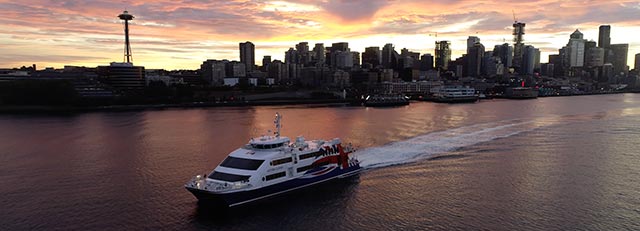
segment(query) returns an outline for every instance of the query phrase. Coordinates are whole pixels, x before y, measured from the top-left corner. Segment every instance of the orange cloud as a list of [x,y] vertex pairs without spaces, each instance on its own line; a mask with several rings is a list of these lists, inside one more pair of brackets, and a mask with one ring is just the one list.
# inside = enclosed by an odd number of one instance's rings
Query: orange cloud
[[633,55],[640,52],[640,44],[628,37],[640,28],[640,3],[633,1],[541,1],[437,0],[432,1],[406,0],[356,0],[352,1],[332,0],[313,1],[309,0],[256,0],[210,1],[175,0],[129,1],[123,4],[107,0],[65,1],[41,0],[28,0],[16,1],[0,0],[0,39],[4,42],[0,49],[0,67],[9,67],[36,64],[41,67],[46,66],[81,65],[94,66],[122,60],[123,42],[123,26],[116,16],[125,9],[135,16],[131,26],[131,38],[135,63],[150,68],[178,69],[183,68],[196,69],[205,58],[238,59],[238,43],[247,40],[256,43],[256,59],[259,64],[262,55],[271,55],[276,59],[282,59],[285,50],[301,41],[325,43],[327,47],[333,42],[349,42],[353,50],[362,51],[367,46],[382,46],[386,43],[394,43],[397,49],[405,47],[423,53],[433,53],[434,40],[452,40],[455,57],[465,50],[467,35],[479,36],[487,48],[511,40],[511,27],[514,11],[518,20],[527,23],[526,42],[543,49],[543,60],[567,42],[569,34],[578,28],[585,33],[585,38],[597,40],[597,27],[601,24],[611,24],[613,43],[630,43],[629,63],[633,62]]

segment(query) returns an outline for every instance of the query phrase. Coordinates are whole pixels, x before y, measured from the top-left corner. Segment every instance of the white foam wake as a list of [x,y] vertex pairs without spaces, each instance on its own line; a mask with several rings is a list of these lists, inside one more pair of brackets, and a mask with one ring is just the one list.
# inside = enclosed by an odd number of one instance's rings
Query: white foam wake
[[436,154],[440,154],[480,143],[511,136],[534,129],[538,126],[532,121],[509,120],[509,121],[494,122],[461,127],[422,135],[405,140],[391,143],[382,146],[363,149],[358,151],[358,158],[363,168],[373,168],[413,162],[419,160],[431,157]]

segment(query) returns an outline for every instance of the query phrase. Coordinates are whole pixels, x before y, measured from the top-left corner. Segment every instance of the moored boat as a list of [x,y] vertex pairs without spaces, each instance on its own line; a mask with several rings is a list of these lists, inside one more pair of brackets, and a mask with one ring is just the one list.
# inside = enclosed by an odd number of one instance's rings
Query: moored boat
[[505,91],[505,98],[514,99],[532,99],[537,98],[539,93],[538,89],[537,89],[530,87],[510,87],[512,88],[507,88]]
[[410,104],[409,100],[406,96],[400,95],[385,94],[381,94],[379,95],[372,95],[368,96],[365,100],[364,105],[368,107],[381,107],[398,106],[402,106]]
[[434,89],[433,94],[428,99],[435,102],[446,103],[472,103],[478,101],[479,97],[475,89],[467,86],[453,85],[455,86],[448,86]]

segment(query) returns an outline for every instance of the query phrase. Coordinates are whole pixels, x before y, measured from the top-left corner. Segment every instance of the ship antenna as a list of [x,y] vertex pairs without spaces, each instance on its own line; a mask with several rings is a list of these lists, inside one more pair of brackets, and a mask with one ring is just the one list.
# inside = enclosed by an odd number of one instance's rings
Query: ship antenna
[[280,135],[281,124],[281,120],[282,116],[277,112],[276,113],[274,123],[276,128],[275,137],[279,137]]

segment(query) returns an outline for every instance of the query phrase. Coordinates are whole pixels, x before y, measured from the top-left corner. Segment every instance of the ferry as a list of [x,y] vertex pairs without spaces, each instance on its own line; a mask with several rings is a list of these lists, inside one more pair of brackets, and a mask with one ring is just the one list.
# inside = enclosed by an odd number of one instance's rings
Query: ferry
[[448,86],[437,89],[433,89],[435,90],[431,99],[432,101],[442,103],[472,103],[478,101],[479,97],[475,89],[467,86],[462,86],[457,85],[453,86]]
[[513,87],[511,88],[507,88],[505,92],[505,97],[509,99],[533,99],[537,98],[539,93],[538,89],[536,89],[529,87]]
[[405,96],[401,95],[385,94],[375,94],[377,95],[373,95],[367,96],[367,97],[364,102],[364,105],[368,107],[381,107],[402,106],[409,105],[410,103],[409,98]]
[[276,132],[271,136],[266,135],[250,139],[248,143],[232,152],[210,173],[205,175],[197,175],[185,184],[185,188],[193,194],[199,201],[229,207],[236,206],[264,199],[324,182],[355,175],[361,171],[360,163],[354,155],[355,149],[350,145],[342,145],[341,140],[336,138],[329,141],[321,140],[313,140],[307,141],[304,137],[300,136],[292,143],[289,138],[280,135],[281,122],[282,116],[276,112],[275,123]]

